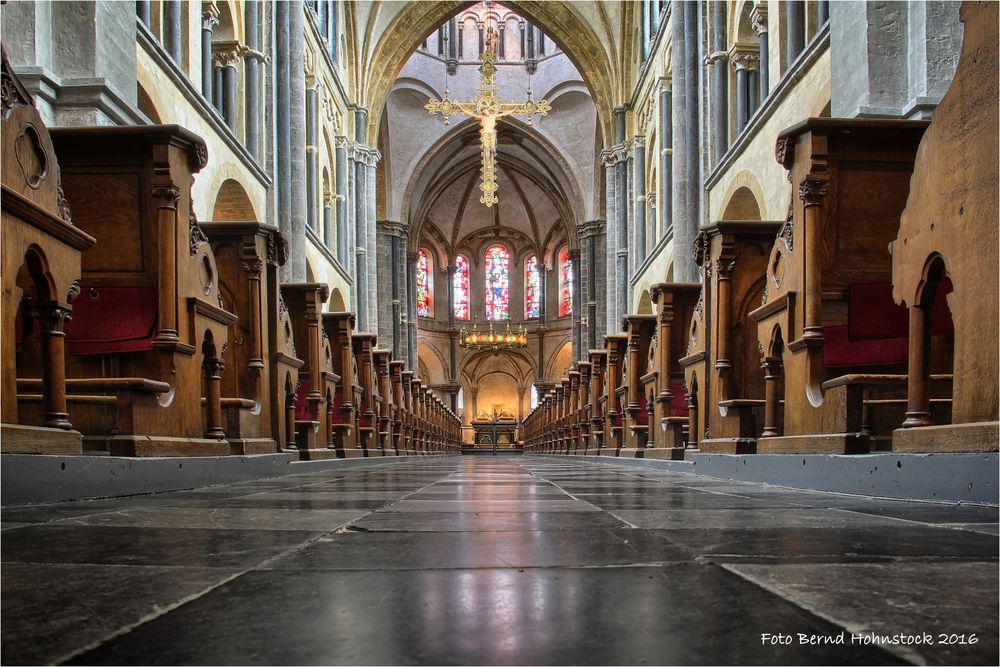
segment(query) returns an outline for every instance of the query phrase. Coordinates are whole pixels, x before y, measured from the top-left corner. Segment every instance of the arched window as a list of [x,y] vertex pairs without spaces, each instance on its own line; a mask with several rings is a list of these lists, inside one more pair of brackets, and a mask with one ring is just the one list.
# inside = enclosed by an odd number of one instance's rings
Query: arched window
[[573,262],[569,257],[568,247],[563,247],[558,255],[559,277],[559,308],[558,317],[572,316]]
[[487,320],[509,320],[509,253],[506,248],[500,245],[492,245],[485,252],[485,307]]
[[454,317],[458,320],[470,320],[469,261],[464,255],[457,255],[455,263],[455,270],[453,278],[454,306]]
[[525,266],[524,286],[525,302],[525,308],[524,315],[525,319],[540,317],[541,307],[541,284],[539,267],[536,256],[532,255],[527,260]]
[[417,315],[421,317],[433,317],[434,313],[433,290],[433,259],[430,252],[421,247],[418,253],[416,272],[416,289]]

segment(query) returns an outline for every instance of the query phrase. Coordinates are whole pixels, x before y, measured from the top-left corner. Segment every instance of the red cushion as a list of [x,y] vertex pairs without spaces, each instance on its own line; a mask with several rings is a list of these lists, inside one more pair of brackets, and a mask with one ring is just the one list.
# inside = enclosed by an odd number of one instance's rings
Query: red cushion
[[848,326],[831,326],[823,328],[825,343],[823,349],[823,363],[828,368],[884,365],[906,363],[908,359],[908,338],[899,337],[852,341],[848,334]]
[[639,411],[637,421],[637,425],[648,425],[649,421],[649,417],[647,409],[647,399],[644,393],[640,393],[638,402],[639,406]]
[[87,355],[131,352],[151,350],[157,321],[157,301],[155,289],[146,287],[82,287],[80,295],[73,304],[72,318],[65,327],[66,341],[70,354]]
[[298,390],[296,394],[295,417],[296,421],[311,421],[313,418],[310,408],[310,403],[308,400],[308,396],[311,386],[308,379],[304,378],[300,378]]
[[687,394],[685,386],[680,383],[670,385],[672,400],[669,406],[669,417],[689,417],[689,410],[687,402]]
[[[849,294],[849,337],[851,341],[904,337],[908,337],[908,309],[895,303],[892,296],[892,285],[888,283],[851,284]],[[932,335],[954,335],[954,330],[950,312],[945,296],[954,289],[949,279],[945,279],[939,284],[932,313]]]

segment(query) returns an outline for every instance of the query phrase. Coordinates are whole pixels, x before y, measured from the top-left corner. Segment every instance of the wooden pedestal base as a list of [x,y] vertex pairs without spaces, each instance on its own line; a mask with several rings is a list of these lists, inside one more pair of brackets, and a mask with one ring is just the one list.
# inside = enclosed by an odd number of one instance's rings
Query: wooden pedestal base
[[643,458],[666,460],[683,460],[685,451],[684,447],[672,447],[668,448],[651,448],[644,450]]
[[618,454],[619,457],[634,458],[643,458],[645,454],[646,449],[642,448],[622,448]]
[[274,440],[266,438],[253,439],[245,438],[240,439],[229,439],[229,453],[233,455],[243,455],[272,454],[278,451],[277,446]]
[[862,454],[870,452],[870,444],[868,435],[840,433],[842,434],[823,434],[761,438],[757,442],[757,453],[766,454]]
[[893,432],[892,451],[899,452],[953,453],[964,452],[996,452],[1000,447],[1000,421],[945,425],[937,425],[925,427],[898,429]]
[[719,438],[703,440],[699,445],[701,453],[746,454],[752,454],[757,452],[757,441],[752,439],[742,438]]
[[36,454],[59,455],[82,455],[82,436],[80,432],[73,430],[66,430],[53,428],[0,423],[0,451],[5,454]]
[[139,436],[112,436],[102,440],[106,443],[106,449],[111,456],[160,457],[208,456],[228,456],[230,452],[230,442],[223,440],[192,438]]

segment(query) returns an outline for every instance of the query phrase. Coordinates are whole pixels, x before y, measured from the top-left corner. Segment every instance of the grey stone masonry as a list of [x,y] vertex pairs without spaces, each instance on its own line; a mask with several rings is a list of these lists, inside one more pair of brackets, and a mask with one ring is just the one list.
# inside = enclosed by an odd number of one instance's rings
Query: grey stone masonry
[[959,3],[937,1],[901,3],[831,3],[830,8],[831,81],[831,115],[844,117],[875,116],[927,118],[949,85],[956,66],[963,32],[958,16]]
[[137,108],[136,63],[137,5],[129,2],[8,2],[0,10],[3,44],[12,65],[34,99],[45,124],[56,126],[71,126],[137,124],[146,122]]
[[673,279],[677,282],[695,282],[698,276],[690,252],[690,244],[699,226],[699,196],[700,190],[699,145],[698,50],[698,32],[697,9],[695,3],[674,1],[672,8],[672,37],[673,41],[672,64],[673,188],[672,218],[674,234],[673,257]]

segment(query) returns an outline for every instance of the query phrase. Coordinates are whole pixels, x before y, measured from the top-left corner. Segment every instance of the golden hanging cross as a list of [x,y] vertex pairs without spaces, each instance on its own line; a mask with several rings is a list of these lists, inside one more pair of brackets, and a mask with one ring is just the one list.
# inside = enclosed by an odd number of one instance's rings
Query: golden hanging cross
[[477,119],[480,123],[480,138],[482,158],[481,166],[482,182],[480,188],[483,193],[480,201],[488,207],[498,202],[495,164],[497,141],[496,120],[509,115],[521,116],[528,119],[529,126],[534,115],[545,116],[552,108],[545,99],[535,103],[529,98],[523,102],[504,102],[500,99],[495,81],[496,67],[496,34],[493,28],[489,28],[485,37],[485,48],[480,57],[481,64],[479,68],[481,78],[477,97],[471,101],[454,101],[446,97],[440,101],[431,99],[425,106],[431,116],[437,113],[444,115],[446,125],[450,116],[461,114]]

